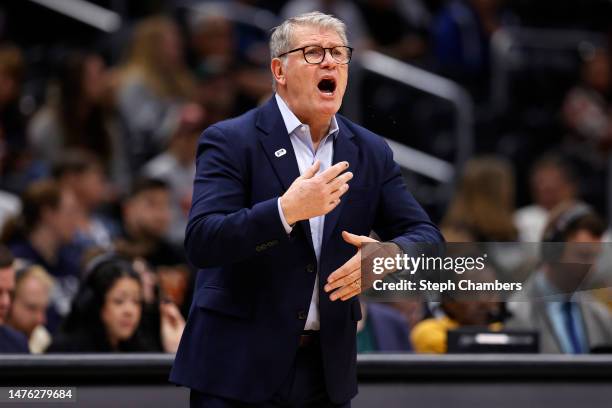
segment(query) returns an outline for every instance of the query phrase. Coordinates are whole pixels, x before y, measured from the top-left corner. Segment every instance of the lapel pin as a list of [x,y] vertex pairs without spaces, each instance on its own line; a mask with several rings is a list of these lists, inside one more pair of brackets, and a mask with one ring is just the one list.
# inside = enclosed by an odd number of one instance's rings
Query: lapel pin
[[274,153],[277,158],[279,158],[287,153],[286,149],[282,148],[281,148]]

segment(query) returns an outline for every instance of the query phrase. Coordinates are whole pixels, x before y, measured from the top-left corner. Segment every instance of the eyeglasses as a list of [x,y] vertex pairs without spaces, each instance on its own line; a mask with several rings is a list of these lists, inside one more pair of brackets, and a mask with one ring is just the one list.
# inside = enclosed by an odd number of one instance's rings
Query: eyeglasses
[[278,55],[278,58],[293,52],[302,51],[305,61],[310,64],[320,64],[325,59],[326,51],[329,50],[331,56],[337,63],[344,64],[348,64],[351,59],[353,48],[346,46],[339,46],[328,48],[314,45],[294,49]]

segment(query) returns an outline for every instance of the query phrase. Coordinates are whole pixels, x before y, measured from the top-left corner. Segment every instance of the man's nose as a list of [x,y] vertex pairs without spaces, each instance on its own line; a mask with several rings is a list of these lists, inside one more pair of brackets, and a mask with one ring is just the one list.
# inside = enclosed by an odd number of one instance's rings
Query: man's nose
[[324,49],[324,56],[323,61],[321,61],[320,65],[323,66],[337,65],[337,63],[332,56],[332,50],[330,49]]
[[11,298],[9,293],[0,293],[0,307],[7,308],[9,307],[11,302]]

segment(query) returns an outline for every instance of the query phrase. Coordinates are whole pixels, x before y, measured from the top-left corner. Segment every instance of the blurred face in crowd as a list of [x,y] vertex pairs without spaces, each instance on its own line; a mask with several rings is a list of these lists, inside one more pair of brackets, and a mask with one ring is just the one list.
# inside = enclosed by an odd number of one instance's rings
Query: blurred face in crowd
[[128,277],[123,277],[118,279],[108,292],[107,292],[104,305],[101,311],[101,319],[104,325],[111,344],[115,345],[119,342],[130,339],[134,334],[140,322],[142,310],[142,298],[141,287],[138,281]]
[[24,66],[24,59],[22,53],[16,46],[0,46],[0,108],[1,108],[17,99],[19,95],[23,76]]
[[[340,108],[347,84],[348,74],[348,64],[339,64],[331,57],[330,52],[326,51],[324,60],[319,64],[311,64],[305,61],[303,51],[297,51],[284,56],[285,62],[278,58],[273,58],[271,67],[277,83],[277,91],[298,118],[304,123],[311,124],[323,121],[328,122],[331,118]],[[313,45],[317,45],[327,48],[345,45],[336,31],[312,26],[296,26],[293,32],[292,49]]]
[[106,177],[101,167],[97,165],[92,166],[82,173],[74,176],[73,184],[72,182],[71,185],[80,203],[89,209],[94,209],[102,203],[104,202],[107,190],[107,182]]
[[610,56],[604,51],[600,50],[595,52],[591,58],[585,63],[584,72],[584,78],[586,83],[596,90],[606,95],[610,90],[612,82],[612,66]]
[[[491,323],[492,316],[497,315],[500,307],[500,303],[496,302],[497,298],[494,294],[484,291],[480,292],[474,292],[462,298],[443,300],[443,309],[451,318],[461,325],[472,326],[485,326]],[[494,282],[496,278],[496,271],[490,267],[486,267],[479,271],[475,270],[470,272],[470,279],[475,282],[488,283]]]
[[201,21],[196,28],[193,37],[194,47],[199,57],[203,59],[210,59],[219,64],[221,68],[225,67],[233,58],[234,46],[234,41],[231,23],[223,17],[217,16],[210,16]]
[[20,84],[18,80],[9,74],[4,72],[0,68],[0,107],[1,107],[15,100],[19,94],[20,90]]
[[551,210],[560,203],[573,199],[575,195],[575,189],[571,182],[566,178],[563,171],[557,167],[553,166],[546,166],[538,169],[532,177],[532,188],[534,200],[536,203],[547,210]]
[[24,278],[15,294],[11,309],[9,322],[11,326],[27,335],[29,337],[37,326],[46,324],[46,312],[49,302],[49,288],[44,282],[33,276],[29,276]]
[[548,269],[549,273],[549,277],[555,287],[565,293],[569,293],[578,289],[582,283],[586,281],[601,252],[601,246],[602,238],[585,229],[580,229],[568,237],[561,256],[558,262],[553,267]]
[[87,101],[96,103],[102,101],[107,94],[109,86],[109,78],[104,61],[98,55],[89,55],[84,63],[82,83],[83,94]]
[[15,282],[15,273],[13,267],[9,267],[5,268],[0,268],[0,324],[4,324],[11,305],[11,300],[14,292]]
[[491,12],[495,11],[500,8],[502,4],[502,0],[471,0],[472,3],[474,7],[478,10],[482,12]]
[[444,309],[449,316],[450,317],[461,325],[472,326],[485,326],[491,323],[491,316],[496,314],[499,308],[499,304],[494,302],[488,302],[476,300],[469,300],[467,301],[449,301],[444,303]]
[[77,202],[73,192],[67,189],[62,190],[60,203],[56,209],[48,208],[43,210],[42,221],[53,230],[62,243],[67,243],[73,240],[78,226],[74,215],[78,210]]
[[159,238],[165,235],[170,225],[172,215],[171,210],[171,203],[170,192],[166,189],[161,188],[146,190],[141,192],[129,200],[125,208],[125,218],[126,226],[131,234],[147,237]]
[[170,68],[181,66],[183,63],[183,53],[182,48],[183,46],[180,34],[177,27],[173,25],[168,25],[164,31],[159,46],[161,60],[160,63]]

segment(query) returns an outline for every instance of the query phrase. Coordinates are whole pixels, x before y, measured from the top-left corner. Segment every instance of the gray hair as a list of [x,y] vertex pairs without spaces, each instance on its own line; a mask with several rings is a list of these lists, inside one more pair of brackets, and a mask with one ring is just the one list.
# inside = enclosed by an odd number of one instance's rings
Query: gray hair
[[[296,26],[307,26],[328,29],[335,31],[339,36],[344,45],[348,45],[346,30],[346,25],[339,19],[333,16],[317,11],[313,11],[290,18],[284,21],[278,26],[272,29],[270,41],[270,54],[271,58],[276,58],[283,53],[291,50],[293,41],[293,32]],[[273,79],[273,88],[276,89],[276,81]]]

